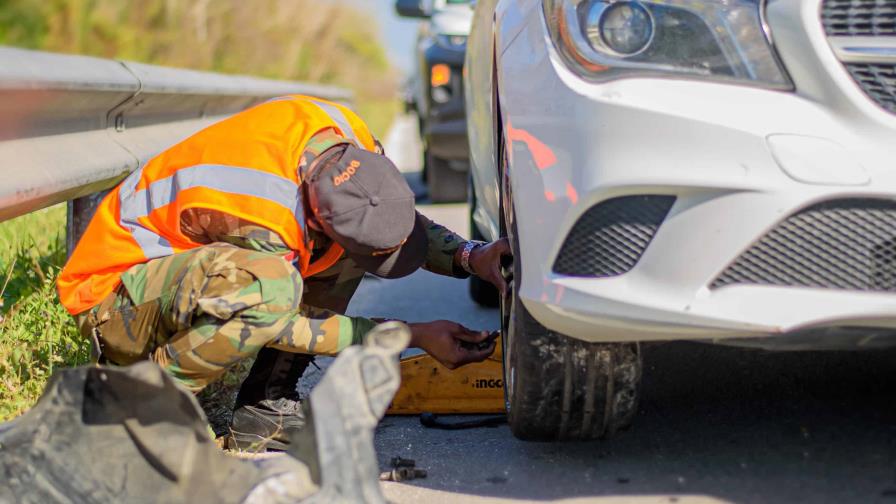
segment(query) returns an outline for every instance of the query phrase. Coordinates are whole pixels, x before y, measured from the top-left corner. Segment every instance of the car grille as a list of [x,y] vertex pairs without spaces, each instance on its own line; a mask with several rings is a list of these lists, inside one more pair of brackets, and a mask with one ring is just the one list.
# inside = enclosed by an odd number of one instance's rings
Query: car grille
[[822,9],[822,21],[827,35],[839,58],[853,78],[866,95],[887,111],[896,114],[896,65],[893,61],[895,49],[893,42],[896,31],[896,0],[825,0]]
[[846,65],[847,69],[866,94],[868,95],[880,105],[892,113],[896,113],[896,65],[892,64],[869,64],[851,63]]
[[675,196],[653,195],[640,195],[614,198],[598,204],[586,211],[575,224],[566,239],[554,265],[554,271],[559,274],[584,277],[608,277],[620,275],[631,270],[638,262],[674,203]]
[[846,199],[822,203],[800,211],[775,227],[744,253],[711,284],[711,289],[737,284],[752,284],[886,292],[896,292],[896,201],[865,199]]
[[824,27],[828,36],[863,36],[896,35],[896,3],[892,0],[826,0],[823,5],[822,16]]

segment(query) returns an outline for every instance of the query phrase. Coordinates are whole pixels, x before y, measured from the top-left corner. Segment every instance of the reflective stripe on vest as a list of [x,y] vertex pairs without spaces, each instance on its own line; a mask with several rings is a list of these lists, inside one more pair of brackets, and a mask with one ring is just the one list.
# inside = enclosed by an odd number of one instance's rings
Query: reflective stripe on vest
[[171,255],[174,251],[170,244],[166,239],[141,225],[136,217],[132,218],[124,209],[134,207],[136,185],[142,176],[143,170],[142,166],[127,177],[120,185],[119,194],[120,213],[119,220],[121,226],[129,231],[143,252],[147,259],[151,259]]
[[304,218],[299,186],[291,181],[273,174],[247,168],[223,165],[203,164],[180,169],[170,176],[152,182],[146,189],[134,191],[142,175],[142,168],[136,171],[123,181],[119,195],[120,201],[120,224],[130,231],[148,259],[166,256],[175,253],[167,240],[142,226],[138,219],[149,215],[152,211],[173,203],[176,199],[179,191],[195,188],[202,188],[265,199],[285,208],[299,220]]
[[[308,97],[307,99],[319,107],[335,122],[342,133],[342,135],[351,140],[359,147],[363,145],[350,123],[342,111],[337,107],[329,103],[318,100]],[[292,96],[282,96],[271,99],[267,102],[285,101],[297,99]]]
[[328,103],[316,101],[313,102],[317,105],[334,120],[342,132],[342,135],[352,140],[357,146],[361,146],[362,144],[342,111],[338,108]]

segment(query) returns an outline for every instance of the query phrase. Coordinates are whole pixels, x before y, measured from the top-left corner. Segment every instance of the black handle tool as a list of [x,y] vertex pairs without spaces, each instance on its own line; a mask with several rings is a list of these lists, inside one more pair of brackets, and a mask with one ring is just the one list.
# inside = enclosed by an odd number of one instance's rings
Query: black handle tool
[[460,344],[462,347],[468,350],[477,350],[479,351],[488,349],[500,334],[500,331],[494,331],[485,339],[479,343],[474,343],[465,341],[461,341]]

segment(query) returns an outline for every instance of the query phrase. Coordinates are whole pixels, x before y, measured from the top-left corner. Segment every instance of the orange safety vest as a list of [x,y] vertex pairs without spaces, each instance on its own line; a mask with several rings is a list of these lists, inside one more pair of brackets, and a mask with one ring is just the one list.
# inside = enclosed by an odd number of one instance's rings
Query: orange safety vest
[[335,103],[315,98],[294,95],[272,99],[210,126],[166,150],[132,173],[103,199],[68,262],[59,275],[57,285],[61,302],[72,315],[86,311],[99,303],[119,285],[122,273],[134,265],[201,246],[191,240],[180,231],[180,213],[191,208],[214,209],[245,219],[276,232],[290,249],[294,250],[301,275],[306,278],[335,264],[343,250],[336,244],[319,260],[310,265],[311,244],[306,243],[304,213],[298,175],[300,158],[310,137],[324,129],[334,128],[363,148],[375,150],[375,142],[365,123],[349,109]]

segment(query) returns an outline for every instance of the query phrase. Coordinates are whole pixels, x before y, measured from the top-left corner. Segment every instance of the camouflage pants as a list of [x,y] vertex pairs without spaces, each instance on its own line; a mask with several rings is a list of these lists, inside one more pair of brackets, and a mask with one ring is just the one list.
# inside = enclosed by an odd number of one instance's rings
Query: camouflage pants
[[[227,369],[241,360],[252,357],[264,346],[297,353],[334,354],[360,337],[351,331],[368,331],[373,325],[357,321],[349,332],[332,313],[343,313],[363,276],[363,271],[345,257],[325,271],[304,280],[289,262],[277,255],[216,243],[134,266],[123,275],[121,286],[96,307],[78,318],[82,333],[96,338],[109,361],[121,364],[129,356],[152,359],[190,390],[197,391],[221,376]],[[129,353],[121,348],[134,345],[136,350]]]

